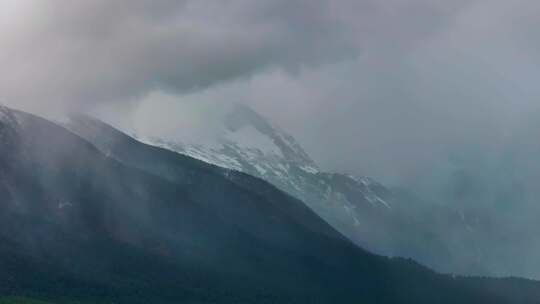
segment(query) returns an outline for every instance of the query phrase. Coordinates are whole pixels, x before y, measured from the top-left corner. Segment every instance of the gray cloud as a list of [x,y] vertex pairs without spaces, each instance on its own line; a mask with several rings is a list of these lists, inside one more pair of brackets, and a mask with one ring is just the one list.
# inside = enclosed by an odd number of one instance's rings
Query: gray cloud
[[[361,172],[389,180],[398,180],[419,174],[457,147],[473,144],[489,146],[504,139],[520,121],[521,114],[536,111],[538,69],[537,14],[540,6],[534,1],[470,0],[448,1],[305,0],[155,1],[136,0],[90,1],[72,1],[60,4],[35,0],[5,0],[2,5],[0,36],[0,64],[5,72],[0,75],[0,97],[3,102],[19,107],[45,111],[66,106],[91,108],[98,104],[133,105],[143,102],[148,110],[155,92],[166,92],[179,100],[218,103],[238,101],[250,104],[296,135],[319,161],[331,169]],[[162,108],[163,115],[172,112],[166,107]]]
[[[529,0],[521,0],[513,3],[502,1],[474,1],[446,3],[433,1],[391,1],[384,4],[367,1],[340,1],[332,3],[340,8],[333,11],[346,26],[342,29],[358,49],[357,56],[321,65],[304,66],[293,73],[276,66],[254,74],[250,78],[227,82],[190,94],[181,94],[178,99],[187,102],[223,103],[229,101],[239,101],[251,105],[280,125],[294,133],[315,157],[328,169],[375,176],[393,184],[421,178],[437,163],[447,161],[451,154],[469,147],[483,147],[487,151],[508,143],[513,133],[520,129],[526,113],[538,111],[537,97],[540,93],[535,81],[539,75],[536,51],[538,44],[534,39],[535,12],[540,6]],[[146,97],[145,104],[154,102]],[[526,120],[535,119],[529,113]]]
[[276,66],[293,71],[305,65],[317,65],[353,56],[357,51],[353,37],[345,34],[343,20],[333,14],[328,1],[248,1],[244,0],[226,1],[75,1],[59,4],[34,0],[8,1],[11,15],[2,30],[0,62],[6,72],[0,76],[1,97],[9,103],[35,105],[40,103],[47,108],[52,103],[77,106],[102,102],[129,101],[151,90],[162,89],[180,93],[203,89],[218,83],[241,77],[247,77],[268,67]]
[[391,45],[409,45],[443,27],[462,5],[464,0],[447,5],[442,1],[415,0],[408,3],[398,0],[387,1],[383,4],[373,0],[354,1],[302,0],[264,0],[196,1],[192,0],[172,1],[124,0],[72,1],[60,4],[35,0],[5,0],[2,5],[3,26],[0,30],[0,64],[6,71],[0,77],[0,98],[7,103],[42,109],[51,108],[50,104],[75,106],[131,101],[153,90],[162,89],[180,94],[202,90],[217,84],[240,78],[246,78],[276,67],[293,74],[307,66],[315,67],[352,58],[379,44],[381,50],[395,49]]

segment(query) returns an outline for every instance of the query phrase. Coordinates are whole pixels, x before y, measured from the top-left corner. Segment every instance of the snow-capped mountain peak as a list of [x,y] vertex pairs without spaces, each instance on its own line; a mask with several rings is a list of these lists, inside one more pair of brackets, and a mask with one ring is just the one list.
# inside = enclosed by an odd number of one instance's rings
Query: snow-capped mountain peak
[[245,172],[264,177],[267,173],[284,177],[291,166],[301,168],[314,174],[319,171],[317,166],[294,138],[269,123],[261,116],[246,106],[236,104],[228,114],[223,116],[218,126],[222,129],[214,131],[215,136],[196,139],[191,138],[167,139],[154,136],[142,139],[147,142],[161,146],[222,167]]
[[261,136],[253,136],[254,134],[244,134],[252,140],[259,141],[264,137],[273,144],[261,147],[263,152],[277,154],[282,157],[301,166],[309,166],[316,167],[315,163],[303,149],[299,143],[291,136],[278,127],[271,124],[263,117],[248,107],[243,105],[236,105],[225,119],[226,125],[231,132],[250,132],[257,131]]
[[389,212],[393,209],[386,197],[389,192],[383,186],[368,178],[341,174],[323,172],[315,162],[294,138],[251,109],[242,105],[231,107],[231,111],[222,117],[219,123],[212,122],[212,126],[218,126],[219,130],[204,133],[216,135],[197,138],[168,138],[153,136],[144,138],[137,136],[140,140],[222,167],[246,173],[264,179],[284,191],[300,199],[338,229],[353,239],[361,237],[359,226],[362,222],[362,218],[373,212]]

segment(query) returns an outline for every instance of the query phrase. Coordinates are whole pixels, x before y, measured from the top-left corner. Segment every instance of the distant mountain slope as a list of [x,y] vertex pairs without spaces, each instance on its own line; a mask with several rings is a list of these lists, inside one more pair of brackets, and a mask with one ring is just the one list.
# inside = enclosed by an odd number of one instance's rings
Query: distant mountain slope
[[[213,129],[202,137],[186,136],[164,138],[153,135],[134,134],[138,139],[151,145],[157,146],[225,168],[241,172],[264,179],[277,187],[303,201],[320,216],[358,245],[384,255],[411,257],[442,270],[469,273],[468,270],[477,268],[467,267],[465,271],[454,263],[451,251],[437,229],[432,231],[436,224],[430,227],[425,223],[430,214],[416,214],[416,200],[404,200],[402,194],[397,195],[379,183],[369,178],[322,171],[294,138],[246,106],[236,105],[225,115],[207,124]],[[92,137],[101,137],[101,131],[95,130],[95,135],[91,134],[92,127],[73,124],[67,128],[76,128],[79,134]]]
[[292,136],[275,126],[246,106],[236,105],[219,122],[213,122],[217,129],[212,132],[213,136],[198,138],[169,139],[152,136],[147,138],[139,134],[138,139],[149,144],[159,146],[222,167],[246,173],[263,179],[305,202],[315,211],[343,233],[360,244],[375,248],[377,247],[365,242],[366,236],[358,232],[367,230],[362,226],[368,216],[372,218],[391,211],[392,206],[388,200],[389,192],[384,186],[366,177],[357,177],[341,174],[323,172]]
[[427,303],[537,303],[540,298],[540,283],[515,279],[500,280],[455,278],[436,274],[412,261],[386,258],[370,254],[354,246],[298,201],[257,178],[212,166],[172,152],[140,143],[106,125],[90,120],[81,125],[94,136],[87,136],[96,146],[59,126],[35,116],[0,107],[3,117],[0,121],[0,212],[0,295],[42,299],[47,302],[118,303]]

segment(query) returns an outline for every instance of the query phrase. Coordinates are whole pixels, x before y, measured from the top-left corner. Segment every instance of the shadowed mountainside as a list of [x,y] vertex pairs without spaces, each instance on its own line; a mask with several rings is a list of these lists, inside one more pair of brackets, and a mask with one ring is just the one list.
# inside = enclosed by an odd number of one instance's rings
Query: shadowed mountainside
[[0,235],[0,295],[19,295],[56,302],[74,300],[98,303],[313,303],[537,303],[540,298],[540,284],[532,281],[509,279],[456,278],[437,274],[409,260],[390,259],[370,254],[353,245],[297,200],[256,178],[205,164],[163,149],[145,145],[105,125],[100,124],[100,139],[82,138],[57,125],[32,115],[1,108],[0,131]]

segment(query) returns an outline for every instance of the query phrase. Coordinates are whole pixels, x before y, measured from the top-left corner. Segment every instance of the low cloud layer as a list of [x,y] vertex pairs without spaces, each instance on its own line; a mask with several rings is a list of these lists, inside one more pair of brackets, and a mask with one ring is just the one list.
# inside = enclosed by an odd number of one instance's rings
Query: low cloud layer
[[[535,38],[535,16],[540,6],[532,1],[523,0],[510,3],[502,1],[476,1],[448,4],[420,1],[404,3],[399,1],[386,5],[364,1],[360,11],[368,11],[367,20],[356,21],[353,9],[342,9],[341,19],[352,42],[357,48],[357,56],[315,66],[305,65],[293,73],[275,65],[246,79],[227,81],[201,91],[178,95],[178,100],[187,104],[200,102],[219,103],[237,101],[249,104],[298,137],[314,157],[328,169],[375,176],[388,182],[398,184],[428,177],[432,167],[449,160],[453,154],[468,150],[488,153],[509,144],[524,128],[537,119],[540,91],[535,83],[540,74],[537,52],[539,44]],[[146,97],[145,104],[155,102]]]
[[452,150],[464,145],[492,146],[505,140],[526,114],[530,117],[537,109],[539,67],[538,14],[540,7],[535,0],[466,0],[455,1],[295,0],[167,1],[124,0],[72,1],[60,4],[36,0],[3,0],[0,5],[0,67],[0,100],[10,105],[40,113],[61,109],[91,109],[108,105],[130,109],[144,103],[145,108],[156,107],[152,113],[171,113],[170,109],[151,98],[161,92],[184,103],[201,102],[215,103],[240,102],[249,104],[295,135],[322,164],[332,170],[362,173],[393,181],[417,175]]

